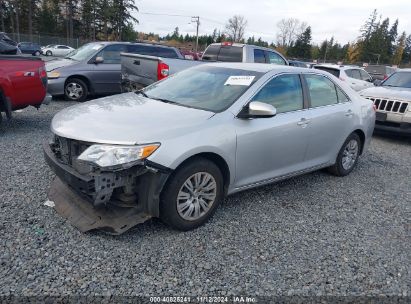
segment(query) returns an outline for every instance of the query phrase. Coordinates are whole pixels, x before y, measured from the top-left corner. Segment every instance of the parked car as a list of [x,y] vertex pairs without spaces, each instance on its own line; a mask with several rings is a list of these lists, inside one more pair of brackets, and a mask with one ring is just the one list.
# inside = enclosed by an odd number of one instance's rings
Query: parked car
[[18,45],[18,47],[23,54],[31,54],[34,56],[40,56],[41,52],[41,47],[39,44],[30,42],[20,42]]
[[44,63],[40,58],[35,58],[10,55],[6,56],[0,55],[0,123],[2,119],[1,112],[4,112],[8,118],[11,118],[13,111],[24,108],[28,106],[32,106],[39,108],[42,104],[47,103],[51,100],[51,96],[46,94],[47,88],[47,78]]
[[292,66],[307,68],[309,68],[309,64],[305,63],[305,62],[294,60],[289,60],[289,65]]
[[396,71],[396,68],[382,65],[369,65],[365,67],[365,70],[371,75],[374,80],[379,80],[381,81],[387,79],[389,76],[390,75]]
[[366,89],[360,92],[362,96],[373,101],[377,110],[376,117],[376,129],[386,131],[407,134],[411,134],[411,69],[402,69],[390,75],[380,86]]
[[341,81],[329,74],[318,70],[263,64],[231,63],[210,63],[187,69],[135,93],[126,93],[100,99],[64,109],[53,118],[51,128],[55,139],[44,144],[45,158],[57,176],[50,189],[49,199],[54,202],[56,210],[82,231],[101,228],[112,233],[121,233],[152,217],[158,217],[173,227],[183,230],[194,229],[208,220],[226,195],[327,167],[334,175],[347,176],[355,167],[359,157],[367,148],[374,128],[375,116],[372,102],[361,97]]
[[154,54],[176,58],[183,58],[178,49],[164,46],[140,43],[116,42],[96,42],[87,44],[77,49],[64,58],[60,59],[52,60],[46,63],[46,67],[49,79],[49,93],[54,96],[64,95],[67,100],[78,101],[85,101],[88,95],[105,95],[119,93],[121,92],[121,75],[120,52]]
[[357,66],[343,65],[329,65],[323,64],[321,65],[315,65],[314,68],[328,72],[339,78],[339,79],[347,82],[349,86],[356,91],[360,91],[369,87],[373,87],[374,86],[373,82],[373,78],[363,69]]
[[41,53],[47,56],[65,56],[69,54],[71,52],[75,50],[75,49],[69,46],[63,45],[50,45],[52,46],[47,46],[43,48],[42,47]]
[[6,33],[2,32],[0,32],[0,54],[7,55],[14,55],[19,54],[21,53],[17,46],[17,42],[14,41],[8,37]]
[[238,43],[225,42],[221,43],[215,43],[208,46],[202,57],[202,61],[195,61],[178,58],[165,58],[161,56],[143,56],[139,54],[122,54],[121,58],[122,74],[122,85],[124,91],[132,91],[144,87],[175,73],[191,67],[211,61],[224,62],[264,63],[283,65],[288,65],[287,59],[273,49]]

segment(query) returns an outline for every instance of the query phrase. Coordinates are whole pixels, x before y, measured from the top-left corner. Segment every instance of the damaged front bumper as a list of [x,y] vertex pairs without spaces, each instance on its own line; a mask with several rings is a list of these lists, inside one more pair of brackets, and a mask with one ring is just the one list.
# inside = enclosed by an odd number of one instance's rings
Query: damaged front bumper
[[44,143],[43,147],[45,159],[57,176],[51,186],[49,193],[49,199],[55,203],[55,210],[73,225],[83,232],[94,229],[101,229],[113,234],[120,234],[152,217],[159,217],[160,193],[169,175],[171,170],[145,160],[135,166],[127,169],[111,171],[94,170],[86,174],[81,174],[70,166],[62,163],[56,157],[48,143]]

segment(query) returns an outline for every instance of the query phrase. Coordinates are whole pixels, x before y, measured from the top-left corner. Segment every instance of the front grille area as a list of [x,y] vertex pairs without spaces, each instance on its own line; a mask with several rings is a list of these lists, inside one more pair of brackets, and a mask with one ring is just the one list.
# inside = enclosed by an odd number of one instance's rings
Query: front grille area
[[74,160],[76,160],[78,156],[88,148],[90,144],[83,142],[75,140],[62,137],[56,135],[54,138],[54,143],[50,146],[57,159],[62,163],[66,165],[72,166]]
[[374,102],[374,104],[377,110],[380,111],[388,112],[393,113],[398,113],[402,114],[406,112],[409,106],[409,103],[405,101],[402,101],[390,99],[377,98],[365,97],[368,99]]

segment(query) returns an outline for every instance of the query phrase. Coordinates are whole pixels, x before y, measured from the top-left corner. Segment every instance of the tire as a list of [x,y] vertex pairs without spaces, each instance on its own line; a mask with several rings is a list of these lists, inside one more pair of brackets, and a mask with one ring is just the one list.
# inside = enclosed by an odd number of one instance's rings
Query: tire
[[46,53],[46,56],[52,56],[52,53],[49,49]]
[[85,82],[82,80],[78,78],[71,78],[66,81],[64,88],[64,93],[66,100],[72,101],[83,102],[86,100],[88,93],[88,88]]
[[36,51],[34,54],[34,56],[40,56],[41,52],[40,54],[40,51]]
[[[177,169],[170,177],[161,195],[160,214],[161,220],[172,227],[179,230],[186,231],[194,229],[202,225],[209,220],[224,197],[224,185],[222,173],[215,163],[203,158],[195,158],[188,163]],[[190,192],[188,185],[190,180],[192,187]]]
[[328,168],[328,171],[334,175],[339,176],[345,176],[349,174],[355,167],[358,161],[360,153],[362,146],[362,142],[360,138],[356,133],[352,133],[346,140],[342,146],[337,156],[336,163],[332,166]]

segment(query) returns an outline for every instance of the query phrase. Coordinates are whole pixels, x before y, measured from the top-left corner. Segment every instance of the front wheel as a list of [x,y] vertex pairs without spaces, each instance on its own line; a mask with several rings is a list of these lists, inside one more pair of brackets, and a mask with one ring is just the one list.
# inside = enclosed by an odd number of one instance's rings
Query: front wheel
[[52,52],[51,51],[47,51],[46,54],[46,56],[52,56]]
[[197,228],[206,222],[213,214],[218,206],[224,198],[224,185],[222,173],[218,167],[212,162],[206,159],[200,158],[196,158],[181,167],[172,175],[163,192],[161,198],[160,216],[163,221],[176,229],[185,231]]
[[71,78],[66,82],[64,91],[65,95],[65,98],[70,101],[84,102],[86,100],[88,93],[88,88],[86,84],[83,80],[76,78]]
[[40,51],[36,51],[34,54],[34,56],[40,56],[41,52],[40,54]]
[[337,176],[345,176],[349,174],[353,170],[357,163],[360,154],[360,150],[362,145],[361,139],[359,137],[356,133],[352,133],[346,140],[340,150],[336,160],[336,163],[332,166],[328,168],[331,173]]

